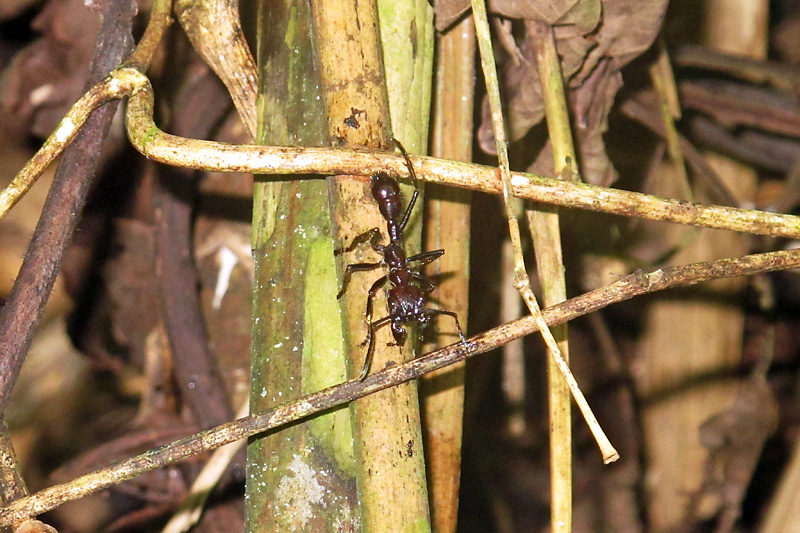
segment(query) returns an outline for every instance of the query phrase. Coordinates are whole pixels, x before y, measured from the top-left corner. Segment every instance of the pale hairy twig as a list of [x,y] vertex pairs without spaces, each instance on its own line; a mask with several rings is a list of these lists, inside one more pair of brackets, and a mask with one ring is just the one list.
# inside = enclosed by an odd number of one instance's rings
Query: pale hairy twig
[[[233,421],[154,449],[62,484],[45,489],[0,508],[0,526],[8,526],[20,520],[47,512],[63,504],[97,492],[142,474],[239,440],[265,432],[379,391],[419,377],[424,374],[489,351],[537,331],[538,327],[534,317],[528,316],[469,338],[467,347],[460,342],[407,362],[386,368],[367,377],[364,381],[352,380],[303,397],[260,414]],[[748,275],[800,267],[800,250],[766,253],[660,269],[649,273],[637,271],[605,287],[584,294],[541,311],[548,326],[560,324],[619,302],[648,293],[723,278]]]
[[[323,148],[238,145],[178,137],[162,132],[153,121],[153,95],[149,80],[136,69],[120,68],[110,74],[110,78],[131,84],[129,90],[137,96],[129,102],[127,117],[129,138],[137,149],[152,160],[170,165],[201,170],[263,174],[343,174],[367,176],[379,171],[388,171],[403,176],[407,171],[403,158],[395,153],[333,148]],[[511,177],[512,193],[515,197],[557,206],[712,228],[764,235],[790,237],[800,236],[800,217],[789,215],[721,206],[698,204],[616,189],[563,181],[526,173],[512,172]],[[417,156],[410,157],[420,180],[494,194],[502,193],[502,185],[496,174],[496,169],[476,164]],[[42,161],[38,153],[15,179],[24,173],[32,183],[57,153]],[[11,206],[26,189],[16,188],[0,194],[10,198]],[[85,110],[78,120],[81,124],[92,110]],[[58,152],[67,145],[65,141],[59,144]],[[104,80],[111,87],[115,86],[111,80]],[[6,213],[0,209],[0,217]]]

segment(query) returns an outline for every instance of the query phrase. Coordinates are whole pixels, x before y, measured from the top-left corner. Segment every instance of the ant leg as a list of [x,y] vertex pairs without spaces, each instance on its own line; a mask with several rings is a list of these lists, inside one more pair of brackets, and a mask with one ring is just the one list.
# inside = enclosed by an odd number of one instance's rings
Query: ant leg
[[409,262],[418,262],[419,264],[413,268],[417,269],[422,266],[430,263],[442,256],[446,252],[442,249],[438,249],[440,250],[435,250],[423,252],[410,257],[406,260]]
[[412,278],[417,281],[420,289],[423,293],[428,294],[434,290],[435,286],[432,282],[423,277],[423,275],[419,273],[419,269],[423,266],[434,261],[444,254],[444,250],[440,249],[421,253],[408,258],[407,262],[417,262],[418,264],[411,268]]
[[409,171],[410,178],[414,186],[414,191],[401,221],[398,226],[398,233],[401,233],[407,224],[414,206],[419,195],[419,189],[417,177],[409,156],[403,145],[398,140],[393,138],[392,140],[398,148],[399,148],[405,159],[405,163]]
[[430,315],[434,314],[438,314],[451,316],[454,319],[462,344],[466,345],[467,343],[466,338],[460,325],[457,314],[453,311],[433,309],[427,308],[425,313]]
[[388,276],[384,276],[374,282],[368,292],[366,312],[365,313],[366,322],[368,326],[367,338],[360,344],[363,346],[369,342],[371,342],[372,329],[369,327],[372,323],[373,309],[373,301],[378,290],[388,281]]
[[337,296],[337,300],[341,298],[345,292],[350,280],[350,278],[353,272],[364,272],[373,270],[381,266],[380,262],[375,263],[362,263],[350,264],[347,266],[343,275],[342,287]]
[[379,227],[375,227],[363,233],[362,233],[355,237],[349,246],[340,248],[334,250],[334,255],[341,255],[344,253],[353,251],[356,247],[365,242],[370,242],[373,248],[377,245],[381,237]]
[[387,316],[369,324],[368,331],[368,336],[367,338],[369,345],[361,372],[358,378],[358,381],[363,381],[368,375],[371,365],[374,352],[374,331],[379,327],[391,320],[391,316]]

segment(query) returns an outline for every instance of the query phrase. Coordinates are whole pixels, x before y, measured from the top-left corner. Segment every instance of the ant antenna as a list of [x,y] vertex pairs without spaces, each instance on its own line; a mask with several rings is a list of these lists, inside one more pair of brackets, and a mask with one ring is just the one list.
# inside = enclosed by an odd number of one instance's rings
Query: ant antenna
[[405,159],[405,164],[409,171],[410,178],[413,182],[416,189],[417,185],[417,177],[409,156],[406,150],[402,144],[396,138],[392,137],[391,140],[397,147],[401,152]]

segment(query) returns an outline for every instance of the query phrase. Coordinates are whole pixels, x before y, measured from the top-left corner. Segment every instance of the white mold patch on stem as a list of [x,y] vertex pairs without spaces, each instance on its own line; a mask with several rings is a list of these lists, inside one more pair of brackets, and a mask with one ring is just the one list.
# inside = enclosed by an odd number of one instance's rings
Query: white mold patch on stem
[[65,142],[72,136],[76,129],[74,122],[68,117],[63,119],[61,123],[55,133],[55,140],[61,143]]

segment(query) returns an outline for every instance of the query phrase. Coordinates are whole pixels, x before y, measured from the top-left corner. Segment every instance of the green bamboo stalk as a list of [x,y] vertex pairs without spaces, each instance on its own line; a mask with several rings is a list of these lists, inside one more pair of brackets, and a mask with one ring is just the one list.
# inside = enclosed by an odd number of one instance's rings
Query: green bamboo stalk
[[[551,527],[552,531],[567,532],[572,531],[572,437],[570,395],[568,386],[553,358],[548,357],[548,385],[550,428],[551,500]],[[553,148],[555,174],[567,179],[577,174],[576,159],[559,60],[551,27],[543,23],[530,23],[527,27],[535,35],[534,42],[550,140]],[[563,261],[558,210],[550,206],[528,211],[538,271],[543,291],[543,306],[549,307],[566,300],[566,286]],[[551,328],[565,361],[569,360],[568,330],[567,323]]]
[[[402,72],[405,65],[388,68],[389,74],[384,74],[376,4],[369,1],[354,3],[347,0],[322,0],[313,3],[318,55],[327,114],[328,134],[337,145],[389,147],[390,122],[400,127],[407,120],[401,116],[390,118],[385,78],[391,78],[391,92],[398,91],[407,101],[416,101],[411,95],[425,95],[425,87],[407,83],[409,71]],[[370,531],[424,531],[430,529],[416,383],[408,383],[350,405],[356,453],[357,479],[363,529]],[[336,224],[339,242],[345,243],[370,228],[385,226],[364,179],[339,175],[330,182],[331,196],[334,200],[333,218]],[[368,287],[383,273],[376,271],[354,275],[343,298],[343,307],[346,317],[345,337],[350,350],[350,376],[354,376],[363,361],[364,349],[360,344],[365,334],[364,308]],[[412,47],[422,50],[418,35],[409,31],[415,26],[425,28],[421,21],[408,18],[404,13],[416,13],[417,9],[405,10],[401,4],[392,4],[393,12],[381,14],[385,26],[380,33],[406,37],[391,45],[398,54]],[[405,347],[387,346],[389,340],[388,327],[376,334],[376,348],[372,368],[376,370],[411,357],[410,342]],[[401,128],[406,138],[401,138],[412,150],[423,136],[414,128]],[[347,262],[376,259],[369,250],[359,250],[343,258]],[[386,308],[385,300],[378,298],[374,303],[378,318]],[[422,106],[416,103],[402,114],[418,115]],[[402,61],[417,60],[413,54]]]
[[[251,392],[252,411],[258,413],[283,402],[343,381],[346,376],[341,320],[336,298],[337,289],[326,183],[319,180],[285,180],[263,177],[254,181],[253,249],[256,270],[255,281]],[[333,531],[357,528],[358,521],[353,449],[348,410],[340,409],[249,443],[246,488],[246,531]],[[259,78],[258,123],[258,143],[322,146],[327,142],[325,111],[320,101],[319,79],[308,34],[313,33],[308,0],[261,3],[258,55]]]

